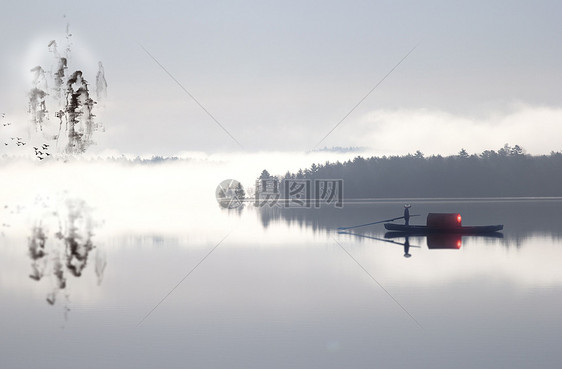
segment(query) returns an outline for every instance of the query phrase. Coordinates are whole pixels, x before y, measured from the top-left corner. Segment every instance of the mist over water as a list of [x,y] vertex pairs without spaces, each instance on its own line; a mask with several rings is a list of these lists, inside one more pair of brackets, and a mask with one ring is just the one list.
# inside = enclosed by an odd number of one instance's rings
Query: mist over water
[[[279,206],[256,208],[249,202],[236,209],[222,209],[215,197],[217,185],[227,178],[238,178],[247,190],[263,168],[259,158],[249,161],[236,156],[229,159],[199,158],[143,164],[126,161],[79,160],[34,162],[23,159],[2,163],[3,190],[0,196],[0,292],[4,310],[0,352],[7,367],[27,366],[39,361],[42,367],[68,367],[68,354],[93,366],[124,367],[342,367],[409,367],[422,364],[433,367],[527,367],[534,363],[547,368],[562,359],[556,346],[562,326],[556,307],[560,305],[562,247],[557,215],[562,208],[562,199],[400,199],[347,201],[343,208],[287,209]],[[353,231],[363,237],[337,233],[336,228],[400,216],[405,202],[413,204],[411,224],[424,224],[427,212],[461,212],[464,225],[504,224],[503,237],[462,237],[460,248],[431,248],[426,237],[410,237],[409,259],[404,257],[403,238],[387,242],[381,224]]]
[[[93,134],[101,128],[95,115],[108,96],[104,65],[99,61],[96,78],[70,66],[70,34],[67,28],[67,47],[63,51],[55,39],[48,44],[52,65],[32,68],[32,88],[28,96],[32,134],[22,138],[2,115],[2,136],[6,149],[0,163],[3,181],[0,196],[0,298],[4,301],[0,347],[3,367],[26,367],[37,363],[46,368],[73,367],[76,360],[94,367],[233,367],[250,368],[411,367],[415,365],[442,367],[528,367],[529,361],[519,355],[523,350],[546,365],[560,361],[559,351],[549,342],[557,342],[562,324],[556,313],[562,281],[558,260],[562,258],[558,220],[562,199],[495,198],[491,199],[360,199],[344,195],[343,207],[286,208],[280,203],[258,207],[251,201],[230,202],[232,194],[252,196],[257,178],[264,169],[277,176],[330,161],[346,161],[370,153],[367,147],[338,147],[302,152],[218,153],[184,152],[172,157],[136,157],[97,149]],[[336,228],[399,216],[405,203],[413,203],[414,223],[423,224],[427,212],[461,212],[466,225],[505,224],[505,231],[492,237],[457,236],[439,239],[429,237],[389,238],[380,225],[338,234]],[[520,342],[512,332],[531,339]]]
[[[560,366],[562,280],[561,183],[562,173],[560,83],[560,2],[435,4],[392,2],[323,3],[311,2],[178,2],[125,4],[101,1],[94,3],[13,2],[0,16],[3,28],[0,107],[0,368],[556,368]],[[407,203],[412,205],[410,224],[425,225],[427,213],[461,213],[464,226],[503,224],[503,231],[482,235],[440,234],[410,236],[385,231],[383,224],[339,229],[401,216]],[[280,201],[258,205],[251,199],[260,183],[267,193],[269,179],[282,196],[300,186],[335,202],[297,208]],[[282,179],[309,181],[292,186]]]

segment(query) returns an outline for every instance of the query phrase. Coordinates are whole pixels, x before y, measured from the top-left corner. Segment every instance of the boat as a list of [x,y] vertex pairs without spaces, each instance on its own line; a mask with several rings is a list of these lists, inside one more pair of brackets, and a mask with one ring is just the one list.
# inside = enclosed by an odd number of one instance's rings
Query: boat
[[462,218],[460,214],[456,213],[429,213],[427,216],[426,225],[415,225],[403,224],[385,223],[384,228],[390,231],[399,232],[410,235],[422,235],[438,233],[473,234],[481,234],[497,232],[503,230],[503,225],[466,226],[462,226]]
[[386,223],[384,226],[386,230],[404,233],[424,235],[434,233],[446,233],[469,234],[477,234],[497,232],[503,230],[503,225],[470,226],[448,227],[437,227],[418,225],[408,225],[400,224]]
[[503,229],[503,226],[499,225],[499,229],[493,231],[485,232],[467,233],[451,231],[443,232],[433,232],[423,231],[419,232],[413,231],[389,231],[384,234],[384,238],[388,239],[408,237],[414,237],[419,236],[421,237],[437,235],[447,235],[470,236],[492,238],[504,238],[503,233],[499,232]]

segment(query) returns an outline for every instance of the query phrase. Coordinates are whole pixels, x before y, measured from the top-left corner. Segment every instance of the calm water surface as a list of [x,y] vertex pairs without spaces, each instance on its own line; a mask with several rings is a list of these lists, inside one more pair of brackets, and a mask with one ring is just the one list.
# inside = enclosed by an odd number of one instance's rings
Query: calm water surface
[[[256,209],[251,206],[229,212],[206,200],[192,207],[184,198],[163,213],[156,203],[140,204],[134,210],[120,211],[75,199],[64,199],[54,204],[48,200],[34,202],[40,212],[10,204],[4,205],[0,241],[0,367],[87,368],[445,368],[554,368],[562,361],[561,341],[562,337],[562,243],[561,239],[562,199],[430,200],[365,201],[346,204],[343,209]],[[409,257],[405,257],[401,237],[385,243],[382,225],[356,229],[358,235],[338,234],[335,228],[401,215],[403,201],[412,202],[413,223],[423,224],[427,212],[461,212],[464,225],[505,224],[503,237],[462,237],[461,242],[433,244],[423,237],[410,238]],[[154,214],[147,218],[133,216],[134,211]]]

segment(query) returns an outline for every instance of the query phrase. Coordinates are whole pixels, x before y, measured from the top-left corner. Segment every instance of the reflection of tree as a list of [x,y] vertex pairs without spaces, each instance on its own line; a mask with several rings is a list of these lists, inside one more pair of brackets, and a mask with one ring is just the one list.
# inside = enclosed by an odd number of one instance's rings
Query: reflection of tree
[[[46,300],[51,305],[55,304],[58,293],[67,288],[67,282],[66,273],[68,272],[75,277],[81,277],[86,266],[91,252],[95,247],[92,238],[92,220],[89,207],[82,200],[67,199],[61,209],[49,212],[47,217],[39,220],[37,225],[33,227],[31,236],[28,243],[29,255],[32,260],[32,272],[29,277],[34,280],[39,281],[48,275],[54,279],[54,285]],[[95,261],[95,270],[99,283],[101,282],[106,263],[102,254],[98,252]],[[48,226],[43,226],[43,223],[51,225],[58,224],[58,231],[48,238]]]
[[66,267],[73,275],[77,277],[81,276],[82,272],[86,265],[90,251],[94,248],[91,239],[91,224],[79,224],[82,222],[90,223],[92,221],[88,218],[85,218],[83,203],[77,203],[69,202],[68,222],[66,236],[59,233],[61,238],[64,239],[66,247]]
[[37,260],[45,256],[45,247],[46,237],[41,227],[34,227],[32,231],[32,236],[30,240],[29,249],[30,256],[33,260]]
[[45,249],[46,237],[41,227],[33,227],[32,231],[32,235],[30,239],[28,247],[29,251],[29,255],[33,262],[32,265],[32,273],[30,274],[30,278],[39,281],[43,276],[45,266],[43,262],[43,259],[45,255]]

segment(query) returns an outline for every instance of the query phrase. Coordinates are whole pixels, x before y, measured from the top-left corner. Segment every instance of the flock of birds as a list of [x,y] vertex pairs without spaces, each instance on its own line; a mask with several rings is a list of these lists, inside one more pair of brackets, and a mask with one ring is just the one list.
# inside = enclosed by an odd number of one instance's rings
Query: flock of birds
[[[26,142],[23,142],[21,138],[19,137],[10,137],[12,141],[13,140],[17,139],[16,144],[17,146],[21,146],[26,145]],[[7,146],[8,146],[8,143],[5,142],[4,145]]]
[[[35,152],[35,157],[40,160],[44,160],[47,157],[52,155],[48,152],[49,148],[49,144],[43,143],[41,147],[40,148],[36,147],[33,147]],[[28,142],[24,142],[22,138],[17,136],[15,137],[10,137],[11,141],[15,140],[15,144],[19,147],[21,146],[25,146]],[[3,122],[1,127],[6,127],[12,125],[12,123],[10,122]],[[1,117],[1,119],[4,120],[6,114],[2,112]],[[9,141],[4,143],[5,147],[10,145]]]
[[42,160],[46,157],[51,155],[50,154],[47,150],[48,150],[49,145],[44,143],[41,147],[41,151],[39,148],[35,147],[32,148],[34,148],[36,157],[40,160]]

